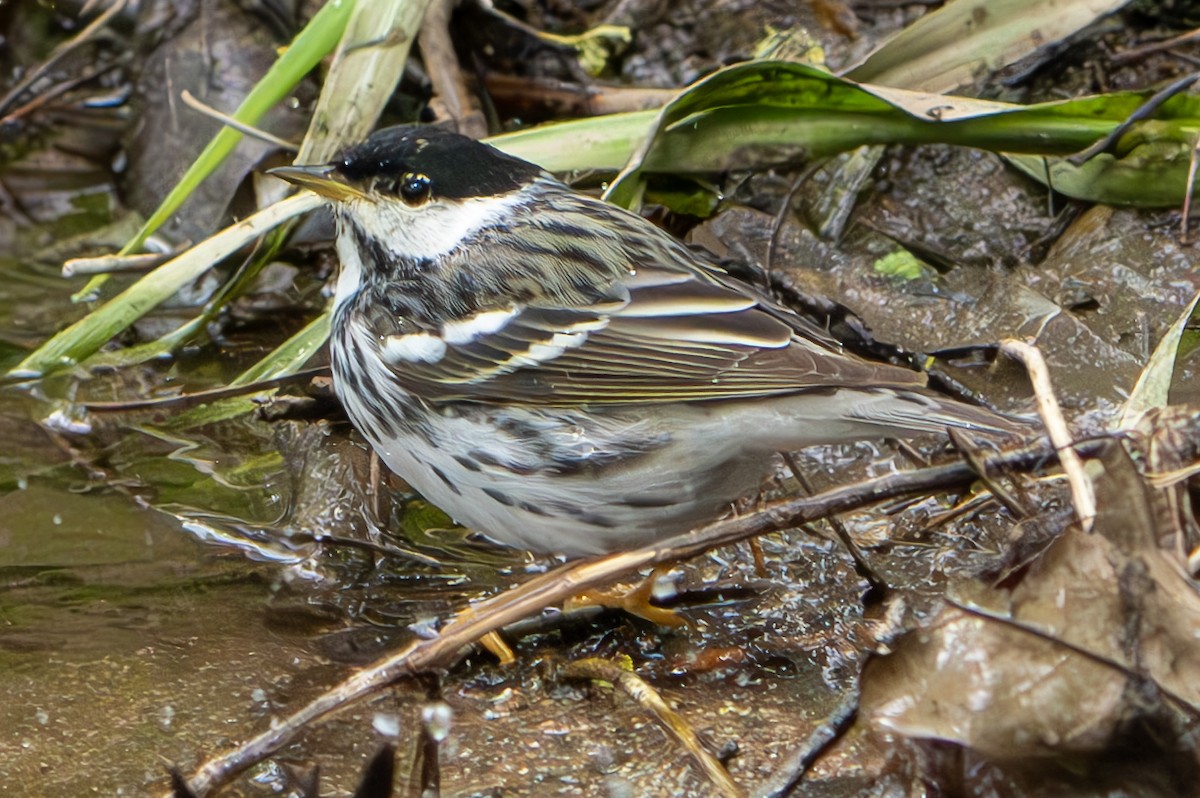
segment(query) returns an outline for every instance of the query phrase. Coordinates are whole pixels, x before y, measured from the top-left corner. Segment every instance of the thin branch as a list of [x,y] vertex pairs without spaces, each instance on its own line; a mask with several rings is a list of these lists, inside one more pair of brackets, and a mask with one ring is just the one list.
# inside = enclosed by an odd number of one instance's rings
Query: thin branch
[[[885,579],[875,571],[840,519],[834,514],[824,520],[828,523],[853,560],[856,572],[868,583],[868,597],[875,600],[882,600],[891,591]],[[794,477],[806,494],[811,495],[813,491],[812,485],[806,477],[792,453],[783,451],[782,457]]]
[[173,396],[111,402],[84,402],[79,405],[89,412],[125,412],[196,406],[222,399],[255,393],[284,384],[329,374],[329,367],[316,367],[284,375],[241,385],[223,387]]
[[[808,497],[774,504],[753,515],[730,519],[635,550],[567,564],[459,612],[442,629],[438,637],[414,641],[401,650],[374,663],[232,751],[203,764],[188,782],[191,789],[202,797],[290,743],[302,728],[346,707],[351,703],[399,680],[450,664],[464,647],[478,641],[483,635],[538,613],[588,589],[608,583],[640,569],[693,557],[711,549],[898,497],[920,495],[969,484],[977,479],[976,469],[963,461],[910,472],[890,475]],[[1041,442],[1018,450],[996,454],[983,461],[990,474],[1037,470],[1058,461],[1057,451]],[[1109,442],[1105,439],[1077,444],[1076,451],[1085,456],[1093,455]]]
[[1149,55],[1171,49],[1182,44],[1188,44],[1200,39],[1200,27],[1187,33],[1176,36],[1172,38],[1124,50],[1111,56],[1112,63],[1116,65],[1124,65],[1143,58]]
[[1185,193],[1181,215],[1180,244],[1189,245],[1189,219],[1191,212],[1192,199],[1194,195],[1198,156],[1200,156],[1200,136],[1197,137],[1190,151],[1188,174],[1186,182]]
[[146,273],[180,254],[192,245],[188,240],[164,252],[153,252],[124,255],[112,254],[88,257],[72,258],[65,261],[61,273],[64,278],[102,274],[135,273]]
[[202,102],[185,89],[181,91],[180,97],[187,106],[223,124],[248,136],[278,147],[287,152],[294,153],[299,153],[299,146],[251,125],[246,124]]
[[1090,661],[1112,669],[1134,682],[1148,686],[1187,716],[1194,723],[1200,723],[1200,708],[1184,697],[1163,686],[1158,680],[1123,663],[1011,617],[994,613],[972,605],[967,605],[948,596],[944,599],[949,605],[968,615],[994,622],[1052,644],[1066,649]]
[[621,689],[653,717],[667,733],[685,748],[720,794],[728,798],[744,798],[746,793],[733,781],[728,772],[719,760],[706,750],[694,731],[683,717],[670,708],[658,692],[647,682],[631,671],[624,669],[617,664],[600,658],[588,658],[566,664],[561,673],[570,678],[606,681]]
[[1093,485],[1085,473],[1082,462],[1074,448],[1074,443],[1053,390],[1048,367],[1039,350],[1028,343],[1011,339],[1001,342],[1001,351],[1024,365],[1033,384],[1039,413],[1051,442],[1057,451],[1068,480],[1074,503],[1083,531],[1090,532],[1097,514]]
[[966,460],[979,468],[979,479],[996,500],[1002,503],[1015,519],[1022,520],[1030,517],[1030,512],[995,479],[983,469],[979,446],[963,431],[953,428],[947,428],[946,432],[953,445]]
[[763,269],[764,273],[764,284],[769,289],[771,285],[775,252],[777,251],[785,224],[788,216],[791,212],[795,199],[801,188],[805,186],[819,168],[825,164],[824,159],[810,165],[795,175],[789,188],[773,221]]
[[1186,90],[1200,78],[1200,73],[1195,73],[1178,79],[1157,92],[1148,99],[1110,132],[1092,145],[1067,159],[1068,163],[1077,167],[1094,157],[1110,151],[1119,139],[1127,133],[1133,124],[1147,119],[1153,115],[1163,103]]
[[451,0],[438,0],[430,4],[422,23],[417,42],[428,75],[433,86],[436,101],[454,123],[457,132],[475,138],[481,138],[487,135],[487,122],[476,101],[469,90],[461,70],[449,29],[451,14],[456,3]]
[[826,719],[801,743],[785,758],[783,764],[755,791],[755,795],[765,798],[784,798],[794,794],[795,789],[818,757],[833,743],[842,737],[856,720],[860,696],[857,689],[847,693]]

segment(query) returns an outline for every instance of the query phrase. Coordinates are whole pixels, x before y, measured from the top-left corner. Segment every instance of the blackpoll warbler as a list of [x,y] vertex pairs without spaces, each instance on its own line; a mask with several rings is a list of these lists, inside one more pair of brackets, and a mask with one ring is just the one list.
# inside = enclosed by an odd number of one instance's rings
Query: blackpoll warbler
[[335,389],[353,422],[392,470],[459,521],[506,545],[579,556],[637,546],[711,520],[765,478],[775,451],[874,437],[901,437],[953,427],[992,433],[1011,432],[1017,426],[993,413],[937,396],[924,388],[922,374],[845,355],[823,332],[697,256],[643,218],[570,189],[536,166],[460,135],[429,127],[398,127],[379,131],[326,165],[281,168],[272,173],[333,200],[342,270],[336,286],[331,353]]

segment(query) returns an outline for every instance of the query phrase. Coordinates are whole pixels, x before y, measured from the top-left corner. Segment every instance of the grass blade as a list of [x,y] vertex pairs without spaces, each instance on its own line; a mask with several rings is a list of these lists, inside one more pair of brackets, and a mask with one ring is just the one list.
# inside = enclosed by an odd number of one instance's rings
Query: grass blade
[[222,259],[284,221],[321,206],[324,201],[307,191],[267,208],[225,229],[158,268],[88,315],[55,335],[9,372],[8,377],[24,379],[40,377],[50,371],[75,365],[96,351],[115,335]]

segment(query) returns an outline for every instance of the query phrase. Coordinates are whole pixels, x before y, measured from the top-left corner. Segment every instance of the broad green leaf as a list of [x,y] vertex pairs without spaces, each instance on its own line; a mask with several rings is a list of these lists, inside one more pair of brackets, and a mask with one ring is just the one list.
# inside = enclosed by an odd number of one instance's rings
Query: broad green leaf
[[[1066,0],[1049,4],[1043,0],[956,0],[926,14],[888,39],[860,63],[842,71],[842,75],[859,82],[940,93],[973,83],[981,76],[1052,46],[1125,4],[1128,0]],[[811,213],[821,238],[833,240],[839,238],[853,206],[852,196],[864,185],[883,153],[882,146],[858,148],[842,162],[832,167],[833,176],[823,188],[818,186]]]
[[[643,172],[710,173],[733,169],[760,169],[793,164],[869,144],[914,144],[945,143],[1004,152],[1066,155],[1082,150],[1115,129],[1150,96],[1141,92],[1106,95],[1023,107],[1001,103],[857,84],[808,66],[787,62],[753,62],[726,68],[693,85],[662,110],[653,131],[609,190],[609,199],[627,206]],[[1164,103],[1150,120],[1134,123],[1118,141],[1114,155],[1132,169],[1154,168],[1173,177],[1138,197],[1114,181],[1097,184],[1097,199],[1143,204],[1174,204],[1182,199],[1180,175],[1186,167],[1184,154],[1200,130],[1200,99],[1181,94]],[[1110,187],[1114,196],[1102,195]]]
[[1054,3],[1043,0],[955,0],[923,16],[888,40],[862,62],[843,73],[856,81],[943,93],[972,83],[981,76],[1013,63],[1033,52],[1058,41],[1127,4],[1128,0],[1060,0]]

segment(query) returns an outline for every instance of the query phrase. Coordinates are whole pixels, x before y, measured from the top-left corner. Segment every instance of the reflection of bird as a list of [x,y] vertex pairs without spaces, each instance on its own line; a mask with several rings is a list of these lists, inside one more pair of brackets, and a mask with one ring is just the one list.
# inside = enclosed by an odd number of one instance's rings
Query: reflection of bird
[[766,476],[772,452],[823,443],[939,431],[949,426],[992,433],[1013,431],[1016,425],[988,411],[939,397],[923,388],[922,375],[899,367],[871,363],[843,353],[821,331],[715,267],[637,215],[573,191],[537,167],[467,138],[431,127],[381,130],[324,166],[280,168],[273,173],[334,200],[341,271],[336,290],[331,353],[336,390],[352,420],[391,468],[457,520],[507,545],[578,555],[636,546],[712,519]]

